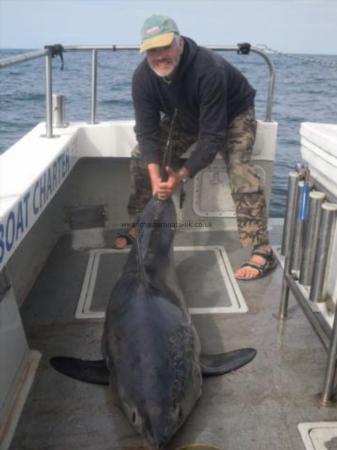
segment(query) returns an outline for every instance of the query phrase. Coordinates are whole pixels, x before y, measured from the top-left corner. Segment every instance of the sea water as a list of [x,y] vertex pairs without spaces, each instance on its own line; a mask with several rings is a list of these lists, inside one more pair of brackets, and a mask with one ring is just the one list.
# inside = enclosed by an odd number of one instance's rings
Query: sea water
[[[271,217],[283,216],[286,202],[288,173],[301,160],[299,130],[301,122],[337,123],[337,55],[292,55],[273,53],[269,55],[275,68],[276,80],[272,111],[272,119],[279,123],[277,150],[273,173],[271,208]],[[45,102],[44,57],[0,70],[0,155],[40,121],[45,121]],[[117,51],[113,52],[101,51],[98,56],[97,120],[130,119],[134,117],[131,95],[131,82],[134,69],[143,57],[136,51]],[[91,71],[91,52],[64,53],[64,68],[62,72],[60,58],[53,58],[53,92],[65,95],[65,120],[70,121],[90,121]],[[245,55],[223,52],[223,56],[240,69],[248,79],[257,92],[256,105],[257,118],[265,119],[269,73],[268,68],[261,56],[255,54]],[[0,58],[5,58],[28,51],[27,50],[0,50]]]

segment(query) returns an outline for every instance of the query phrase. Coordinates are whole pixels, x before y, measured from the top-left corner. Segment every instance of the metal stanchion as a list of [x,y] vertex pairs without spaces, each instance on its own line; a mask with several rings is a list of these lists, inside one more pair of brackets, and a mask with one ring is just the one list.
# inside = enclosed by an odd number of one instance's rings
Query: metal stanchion
[[288,177],[288,193],[285,219],[283,229],[281,249],[281,254],[284,255],[287,253],[289,244],[289,232],[293,214],[293,210],[294,200],[297,196],[297,186],[299,178],[299,172],[295,171],[290,171]]
[[335,315],[332,333],[328,333],[312,310],[294,275],[300,270],[299,282],[303,285],[310,286],[310,300],[317,303],[324,301],[324,281],[334,219],[337,215],[337,204],[324,202],[325,196],[324,192],[310,191],[309,173],[308,168],[289,174],[287,211],[282,243],[284,255],[284,271],[280,305],[278,318],[283,321],[287,316],[288,300],[290,288],[328,352],[328,359],[321,401],[321,406],[329,406],[333,401],[333,394],[336,371],[337,345],[337,311]]
[[309,195],[309,220],[304,223],[303,248],[303,255],[301,263],[300,275],[299,280],[300,284],[309,286],[312,282],[314,260],[317,244],[322,202],[325,198],[325,194],[318,191],[311,191]]
[[295,210],[294,206],[297,202],[298,190],[298,184],[300,177],[299,172],[293,171],[289,173],[288,184],[288,195],[287,208],[286,221],[284,225],[282,245],[285,257],[284,264],[284,272],[282,284],[281,298],[278,318],[283,321],[287,316],[289,292],[289,287],[287,281],[287,277],[290,271],[290,265],[289,263],[291,259],[295,220]]
[[93,50],[92,51],[92,69],[91,90],[91,119],[90,123],[95,125],[96,121],[96,117],[97,95],[97,50],[95,49]]
[[49,48],[47,53],[45,57],[45,72],[46,94],[46,137],[51,138],[53,137],[52,113],[52,52],[50,48]]
[[293,245],[292,258],[290,262],[290,271],[292,275],[297,279],[299,275],[302,253],[303,228],[304,221],[301,213],[301,206],[303,202],[302,198],[303,199],[305,183],[304,181],[298,181],[298,192],[296,210],[295,214],[296,214],[294,233]]
[[53,93],[52,100],[52,115],[53,121],[52,121],[54,129],[55,128],[64,128],[66,125],[64,119],[64,95],[54,94]]
[[317,303],[325,301],[323,289],[326,268],[327,258],[328,257],[329,245],[331,241],[331,230],[333,221],[337,214],[337,204],[325,202],[322,205],[321,219],[319,229],[319,233],[316,253],[315,255],[313,271],[314,276],[310,292],[310,300]]
[[321,406],[327,406],[332,403],[334,383],[336,368],[337,343],[337,315],[335,312],[335,315],[332,333],[330,340],[329,352],[328,355],[328,361],[326,370],[322,396],[321,399]]

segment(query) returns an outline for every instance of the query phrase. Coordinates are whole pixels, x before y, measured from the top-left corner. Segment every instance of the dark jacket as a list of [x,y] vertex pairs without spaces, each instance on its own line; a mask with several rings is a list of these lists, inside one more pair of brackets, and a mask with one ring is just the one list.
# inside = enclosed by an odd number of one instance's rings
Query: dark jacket
[[178,112],[177,117],[184,131],[196,137],[197,143],[196,149],[185,164],[192,176],[210,164],[219,150],[224,146],[227,126],[235,117],[254,104],[255,91],[241,73],[217,53],[199,46],[189,38],[184,37],[185,44],[183,54],[176,72],[170,84],[155,74],[145,59],[137,67],[133,76],[132,91],[136,122],[135,131],[142,155],[147,164],[152,163],[160,163],[160,155],[158,150],[160,146],[160,123],[161,113],[171,118],[175,107]]

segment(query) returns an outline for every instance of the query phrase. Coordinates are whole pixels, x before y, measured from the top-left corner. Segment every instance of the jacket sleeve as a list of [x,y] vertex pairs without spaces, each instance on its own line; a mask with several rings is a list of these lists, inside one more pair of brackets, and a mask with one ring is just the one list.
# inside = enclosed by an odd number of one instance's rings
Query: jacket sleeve
[[149,82],[148,75],[144,74],[144,66],[141,71],[139,66],[134,75],[132,82],[132,95],[135,114],[135,132],[141,154],[143,159],[147,164],[160,162],[160,113],[159,108],[156,103],[155,96],[151,94],[151,83]]
[[199,82],[198,99],[199,97],[199,133],[196,148],[188,160],[185,165],[189,171],[191,177],[201,170],[209,165],[214,159],[219,150],[225,145],[226,130],[227,124],[227,92],[226,79],[223,70],[219,68],[211,74],[208,74],[202,77]]

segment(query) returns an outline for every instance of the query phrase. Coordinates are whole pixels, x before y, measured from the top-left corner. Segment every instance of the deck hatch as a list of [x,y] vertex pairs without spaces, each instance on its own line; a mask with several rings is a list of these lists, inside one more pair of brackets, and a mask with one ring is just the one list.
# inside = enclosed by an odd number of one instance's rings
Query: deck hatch
[[337,422],[317,422],[315,423],[302,423],[298,425],[298,428],[305,446],[306,450],[331,450],[337,448]]
[[66,211],[66,220],[69,224],[71,229],[74,230],[90,229],[91,228],[104,227],[105,222],[106,218],[105,207],[104,205],[92,205],[88,206],[81,206],[73,208],[68,208]]
[[[234,203],[231,194],[229,179],[225,163],[222,159],[216,158],[212,164],[196,175],[194,181],[193,204],[193,210],[196,215],[200,217],[219,217],[230,218],[236,216]],[[266,172],[260,164],[254,164],[254,166],[263,183],[266,183]]]
[[[175,251],[175,258],[177,269],[177,274],[191,314],[243,313],[249,311],[235,278],[225,249],[221,246],[176,246]],[[80,319],[99,318],[104,318],[104,312],[109,299],[109,295],[127,258],[128,250],[102,249],[95,249],[90,251],[90,255],[75,316]]]

